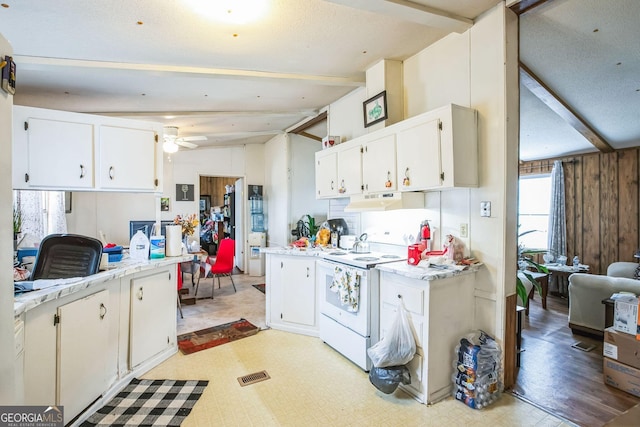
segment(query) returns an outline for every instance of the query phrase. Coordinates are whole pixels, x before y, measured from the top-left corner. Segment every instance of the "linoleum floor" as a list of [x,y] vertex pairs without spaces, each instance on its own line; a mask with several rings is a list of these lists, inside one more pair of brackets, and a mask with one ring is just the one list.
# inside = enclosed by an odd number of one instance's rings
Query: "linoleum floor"
[[[565,426],[572,425],[506,393],[493,405],[482,410],[474,410],[450,398],[429,406],[422,405],[400,390],[390,395],[383,394],[370,384],[367,374],[317,338],[268,329],[253,336],[186,356],[178,353],[143,376],[144,378],[205,379],[211,382],[183,425],[188,426],[441,426],[464,425],[493,426]],[[178,318],[178,334],[243,318],[265,329],[265,295],[250,285],[264,282],[264,277],[251,277],[244,275],[233,275],[238,292],[234,293],[228,278],[223,279],[221,291],[216,287],[214,300],[198,300],[194,306],[183,306],[185,319]],[[272,378],[243,388],[238,382],[237,377],[265,370]],[[202,281],[197,295],[206,296]]]

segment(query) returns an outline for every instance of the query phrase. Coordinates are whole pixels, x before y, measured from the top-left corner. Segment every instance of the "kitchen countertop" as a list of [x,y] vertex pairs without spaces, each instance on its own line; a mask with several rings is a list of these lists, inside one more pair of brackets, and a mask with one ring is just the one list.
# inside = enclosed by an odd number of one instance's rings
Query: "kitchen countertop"
[[338,249],[332,248],[325,249],[319,248],[308,248],[304,249],[287,247],[265,247],[260,249],[260,253],[283,255],[296,256],[317,257],[321,257],[328,253],[332,251],[336,251]]
[[25,312],[34,308],[48,301],[55,300],[102,283],[128,275],[144,271],[167,266],[181,262],[189,261],[193,259],[193,254],[185,254],[180,256],[144,261],[135,261],[127,258],[120,262],[109,264],[109,269],[84,278],[64,279],[60,279],[61,284],[41,289],[23,293],[14,297],[14,316],[18,316]]
[[458,275],[474,273],[479,270],[479,269],[482,264],[475,264],[472,266],[468,266],[464,269],[459,269],[460,266],[442,266],[447,268],[426,267],[423,265],[414,266],[409,264],[405,261],[399,261],[390,263],[378,264],[375,268],[379,270],[396,274],[414,279],[427,281],[448,278]]

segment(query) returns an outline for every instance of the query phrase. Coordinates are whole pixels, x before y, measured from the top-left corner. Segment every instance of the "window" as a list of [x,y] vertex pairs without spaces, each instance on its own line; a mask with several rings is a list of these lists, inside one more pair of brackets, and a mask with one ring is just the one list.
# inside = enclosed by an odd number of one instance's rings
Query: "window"
[[39,242],[41,239],[50,234],[67,232],[65,212],[65,193],[62,191],[43,191],[21,190],[14,190],[13,195],[14,206],[21,214],[22,222],[21,233],[23,237],[27,235]]
[[551,175],[533,175],[519,178],[518,235],[518,244],[522,244],[525,248],[547,249],[548,222],[550,209],[551,179]]

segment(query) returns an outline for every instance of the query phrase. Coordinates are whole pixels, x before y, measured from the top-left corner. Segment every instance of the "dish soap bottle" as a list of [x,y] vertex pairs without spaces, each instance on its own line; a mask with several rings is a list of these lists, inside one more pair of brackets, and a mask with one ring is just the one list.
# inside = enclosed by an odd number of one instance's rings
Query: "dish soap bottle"
[[130,243],[129,251],[131,259],[136,260],[144,261],[148,260],[149,256],[149,250],[150,244],[149,240],[145,234],[139,229],[136,234],[131,238]]

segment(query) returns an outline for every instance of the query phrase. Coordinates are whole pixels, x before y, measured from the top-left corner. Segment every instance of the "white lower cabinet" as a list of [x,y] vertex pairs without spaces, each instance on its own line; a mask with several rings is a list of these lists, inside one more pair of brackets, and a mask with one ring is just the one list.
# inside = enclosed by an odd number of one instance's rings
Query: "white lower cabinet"
[[[97,400],[132,377],[156,364],[176,351],[177,295],[175,264],[156,268],[100,283],[63,297],[44,302],[22,314],[16,324],[16,343],[24,346],[15,349],[20,358],[22,383],[24,390],[18,397],[24,405],[64,405],[65,424],[69,423]],[[24,320],[24,334],[20,329],[20,320]]]
[[171,311],[175,312],[177,303],[177,295],[176,276],[170,268],[150,273],[140,273],[131,278],[131,286],[130,351],[130,365],[133,369],[140,364],[176,344],[176,321],[175,316],[167,316]]
[[58,395],[57,404],[64,406],[66,421],[72,419],[101,395],[109,386],[107,369],[109,356],[108,347],[109,319],[115,313],[111,313],[108,290],[104,290],[59,307],[57,311],[60,321],[58,332],[58,342],[59,350],[57,368],[58,372],[57,391]]
[[315,257],[286,256],[267,254],[266,291],[266,299],[267,325],[273,328],[314,336],[318,336],[318,323],[317,290],[315,280]]
[[407,366],[411,374],[411,385],[399,385],[417,400],[423,403],[433,403],[450,395],[452,384],[451,378],[453,371],[452,363],[455,347],[461,338],[473,329],[473,301],[475,274],[471,273],[430,281],[414,279],[388,272],[382,271],[380,278],[380,339],[384,337],[395,317],[400,298],[409,314],[417,346],[417,353]]

